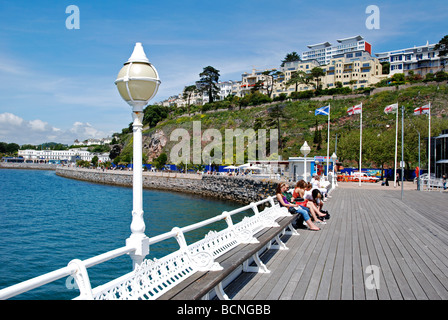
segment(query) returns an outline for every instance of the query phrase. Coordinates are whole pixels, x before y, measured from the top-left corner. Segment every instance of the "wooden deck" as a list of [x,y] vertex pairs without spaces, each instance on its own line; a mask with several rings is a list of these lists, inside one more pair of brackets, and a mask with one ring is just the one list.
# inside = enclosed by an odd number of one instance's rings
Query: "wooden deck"
[[[340,188],[334,190],[332,198],[325,204],[325,208],[331,213],[331,218],[326,225],[320,225],[321,231],[315,232],[298,228],[300,236],[290,237],[284,241],[290,250],[282,251],[269,251],[261,258],[272,272],[268,274],[243,274],[225,289],[229,297],[234,300],[283,300],[287,299],[336,300],[448,300],[448,193],[405,190],[402,202],[399,188],[388,187],[388,189],[374,190],[363,188],[348,189]],[[371,273],[365,271],[371,264],[380,268],[379,289],[368,289],[365,284]]]

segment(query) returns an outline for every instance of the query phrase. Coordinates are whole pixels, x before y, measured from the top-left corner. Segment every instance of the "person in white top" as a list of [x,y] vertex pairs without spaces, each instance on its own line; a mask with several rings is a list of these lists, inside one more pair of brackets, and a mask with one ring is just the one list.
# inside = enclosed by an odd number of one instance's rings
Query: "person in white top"
[[320,180],[320,179],[319,175],[315,174],[314,173],[312,180],[311,178],[311,183],[313,187],[313,189],[318,189],[321,193],[324,198],[323,201],[326,201],[326,198],[329,197],[328,192],[329,191],[325,188],[321,187]]

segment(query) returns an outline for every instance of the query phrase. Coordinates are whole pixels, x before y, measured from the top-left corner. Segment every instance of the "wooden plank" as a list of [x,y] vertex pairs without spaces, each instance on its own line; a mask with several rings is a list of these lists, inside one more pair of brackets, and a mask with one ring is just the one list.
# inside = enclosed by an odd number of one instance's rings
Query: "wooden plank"
[[361,266],[361,270],[363,283],[363,289],[365,293],[365,300],[378,300],[378,293],[376,289],[372,289],[367,287],[365,283],[367,280],[367,276],[366,271],[369,266],[378,266],[378,259],[372,243],[371,235],[370,231],[370,227],[367,222],[366,216],[370,214],[372,207],[371,203],[368,203],[364,197],[360,197],[359,200],[363,209],[358,215],[359,222],[358,222],[360,245]]
[[[348,225],[347,221],[348,215],[347,213],[348,201],[346,198],[341,196],[339,202],[340,200],[341,206],[346,210],[341,210],[337,211],[337,214],[333,214],[331,219],[337,218],[340,222],[340,233],[338,238],[337,251],[335,255],[335,259],[331,285],[329,295],[329,300],[337,300],[341,299],[342,293],[342,284],[344,265],[344,251],[347,234],[347,229]],[[342,193],[337,192],[338,196]],[[334,208],[331,205],[330,208]],[[337,196],[335,195],[333,197]]]
[[[397,228],[394,232],[393,238],[403,256],[408,266],[421,288],[421,291],[417,286],[417,292],[421,297],[423,295],[422,290],[429,299],[435,299],[446,298],[447,293],[445,288],[440,282],[435,273],[439,269],[432,263],[432,259],[427,255],[433,253],[431,252],[444,247],[442,246],[430,246],[431,250],[426,244],[426,242],[419,238],[422,233],[421,231],[414,232],[414,228],[422,228],[423,224],[431,224],[432,222],[419,218],[420,225],[413,226],[411,227],[406,225],[401,228]],[[405,204],[401,204],[406,207],[407,214],[419,214],[415,212]],[[446,279],[446,273],[440,273],[442,280]],[[412,221],[407,221],[403,224],[412,223]],[[437,256],[442,256],[442,254],[438,251]],[[422,297],[417,298],[423,299]]]
[[[382,300],[387,300],[391,299],[391,292],[389,292],[388,287],[385,283],[382,283],[386,276],[390,276],[392,275],[386,258],[380,245],[374,228],[371,211],[375,210],[368,200],[364,198],[364,205],[371,210],[361,213],[361,217],[363,221],[363,228],[366,238],[366,244],[371,265],[380,267],[380,287],[372,291],[366,288],[366,299],[374,299],[376,294],[376,298]],[[395,293],[397,297],[401,298],[399,291],[395,289],[397,288],[393,276],[388,279],[391,281],[392,289]],[[363,262],[363,269],[366,270],[367,266],[367,262]]]
[[352,280],[353,276],[352,269],[352,243],[353,223],[352,225],[353,217],[353,212],[355,208],[355,200],[352,196],[352,194],[348,194],[347,216],[347,222],[348,224],[346,234],[346,238],[345,245],[343,249],[344,256],[343,259],[344,263],[342,279],[341,296],[341,300],[353,300],[353,284]]
[[182,300],[199,299],[211,290],[235,270],[235,269],[261,249],[271,240],[284,229],[289,223],[297,217],[283,217],[277,221],[280,227],[264,228],[254,236],[258,239],[258,243],[252,244],[241,244],[216,259],[216,260],[224,269],[220,271],[199,272],[183,281],[158,299],[163,300],[169,299]]
[[[300,229],[301,237],[290,237],[287,244],[290,250],[273,255],[268,266],[272,274],[256,275],[247,280],[247,285],[235,294],[235,299],[323,299],[361,299],[400,300],[417,299],[446,300],[448,296],[448,218],[446,197],[442,199],[438,193],[406,191],[405,201],[401,201],[401,194],[399,189],[369,190],[361,188],[357,189],[336,189],[333,193],[333,198],[324,205],[332,214],[331,220],[318,233]],[[367,275],[365,271],[368,265],[380,266],[380,288],[373,290],[366,288],[365,283]],[[428,210],[429,205],[434,198],[443,203],[437,204],[434,209]]]
[[[323,272],[319,288],[316,297],[317,300],[324,300],[329,299],[331,286],[334,273],[336,267],[337,247],[342,236],[341,231],[341,225],[347,223],[342,221],[341,217],[342,211],[340,207],[334,206],[334,211],[330,219],[327,223],[328,228],[332,230],[332,237],[328,240],[330,244],[329,250],[327,254],[327,258],[325,262],[324,272]],[[344,201],[338,201],[339,204]]]

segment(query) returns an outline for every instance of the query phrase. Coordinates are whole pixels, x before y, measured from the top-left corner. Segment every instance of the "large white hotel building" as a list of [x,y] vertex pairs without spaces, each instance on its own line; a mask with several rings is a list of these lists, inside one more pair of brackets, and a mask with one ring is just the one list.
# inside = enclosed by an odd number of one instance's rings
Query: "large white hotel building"
[[340,39],[337,40],[338,44],[333,46],[330,42],[325,42],[307,46],[310,50],[302,53],[302,60],[316,60],[321,65],[328,65],[335,56],[349,52],[358,51],[367,51],[371,55],[371,44],[365,41],[363,37],[359,35],[356,36]]
[[22,150],[18,150],[18,156],[23,158],[25,162],[57,162],[61,161],[70,162],[74,162],[78,160],[82,160],[91,161],[94,156],[98,156],[99,162],[105,162],[110,161],[109,153],[93,153],[81,148],[73,148],[75,149],[63,150],[36,150],[30,149]]

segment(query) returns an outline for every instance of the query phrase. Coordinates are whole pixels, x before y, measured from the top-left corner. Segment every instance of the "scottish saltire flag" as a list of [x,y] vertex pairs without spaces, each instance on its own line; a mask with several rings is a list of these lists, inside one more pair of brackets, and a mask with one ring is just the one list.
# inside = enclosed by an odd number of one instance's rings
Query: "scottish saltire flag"
[[392,112],[398,109],[398,103],[394,103],[396,104],[389,105],[385,107],[384,112],[387,114]]
[[429,114],[430,110],[430,105],[428,104],[421,107],[418,107],[414,109],[414,115]]
[[326,106],[319,108],[315,110],[315,115],[329,115],[330,109],[330,105]]
[[362,104],[360,104],[349,108],[347,111],[348,114],[351,115],[356,114],[360,114],[362,111]]

